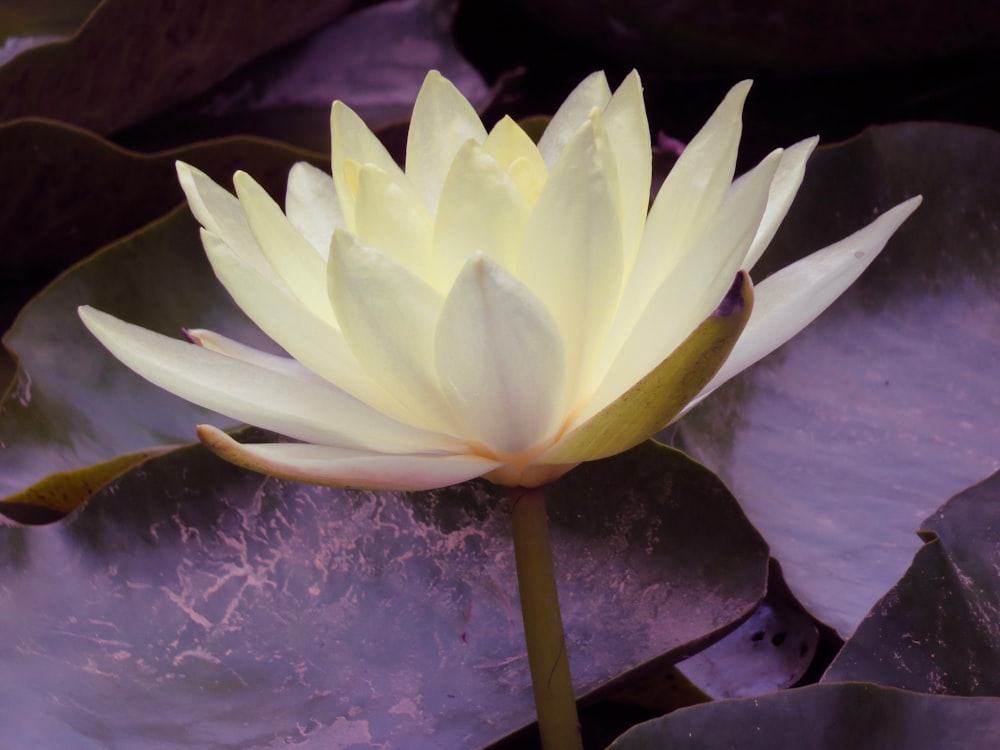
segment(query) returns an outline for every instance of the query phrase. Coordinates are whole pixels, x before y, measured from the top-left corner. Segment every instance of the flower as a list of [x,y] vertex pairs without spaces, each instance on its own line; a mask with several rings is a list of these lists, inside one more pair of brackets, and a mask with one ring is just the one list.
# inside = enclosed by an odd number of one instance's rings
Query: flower
[[159,335],[84,306],[79,313],[91,332],[122,362],[158,386],[197,404],[298,440],[271,444],[241,444],[214,426],[197,427],[205,445],[232,462],[273,475],[323,484],[388,489],[431,489],[481,476],[507,486],[539,486],[585,461],[617,454],[647,439],[717,386],[774,349],[811,321],[862,272],[919,202],[917,197],[894,208],[857,233],[774,274],[752,291],[747,273],[768,244],[800,185],[815,138],[775,152],[733,182],[746,82],[736,85],[680,157],[649,208],[652,151],[639,78],[633,71],[612,95],[603,73],[589,76],[565,100],[536,146],[513,120],[504,117],[488,133],[470,104],[447,79],[431,71],[414,105],[403,172],[357,115],[339,101],[332,108],[332,177],[302,162],[289,172],[285,213],[247,173],[235,174],[235,197],[191,166],[178,163],[178,173],[216,275],[246,314],[291,356],[266,354],[209,331],[190,331],[193,344]]

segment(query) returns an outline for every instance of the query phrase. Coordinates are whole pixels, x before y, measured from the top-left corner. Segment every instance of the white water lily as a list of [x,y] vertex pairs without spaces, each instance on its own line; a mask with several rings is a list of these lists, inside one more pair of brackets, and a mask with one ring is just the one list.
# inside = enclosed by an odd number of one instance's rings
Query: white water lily
[[79,311],[86,325],[115,356],[146,379],[191,402],[301,441],[242,445],[215,427],[199,426],[201,441],[229,461],[277,476],[324,484],[389,489],[430,489],[482,476],[505,485],[538,487],[582,462],[612,455],[641,443],[714,388],[776,348],[810,322],[858,277],[920,200],[901,203],[853,235],[772,275],[752,291],[747,274],[772,237],[799,187],[815,138],[775,152],[733,182],[746,82],[736,85],[680,157],[649,209],[652,151],[639,78],[633,72],[612,95],[603,73],[581,82],[555,115],[537,146],[514,121],[505,117],[488,132],[467,100],[445,79],[432,71],[419,93],[410,126],[404,173],[360,119],[339,101],[332,108],[332,176],[303,163],[291,169],[284,212],[248,174],[235,174],[235,197],[193,167],[178,163],[178,173],[216,275],[246,314],[291,356],[266,354],[209,331],[193,331],[191,344],[144,330],[86,306]]

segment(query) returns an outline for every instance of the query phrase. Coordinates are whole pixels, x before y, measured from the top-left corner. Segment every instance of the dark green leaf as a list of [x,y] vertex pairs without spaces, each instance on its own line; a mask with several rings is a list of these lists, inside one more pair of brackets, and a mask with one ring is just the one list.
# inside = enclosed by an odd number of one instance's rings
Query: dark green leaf
[[736,748],[740,750],[774,750],[778,747],[799,750],[984,750],[1000,733],[1000,699],[977,699],[921,695],[868,684],[850,683],[812,686],[749,699],[710,703],[679,710],[665,717],[634,727],[611,745],[608,750],[717,750]]
[[476,70],[458,53],[450,32],[456,5],[449,0],[428,0],[424,2],[389,2],[375,4],[345,16],[341,21],[253,63],[149,127],[127,135],[129,140],[153,138],[174,142],[196,131],[201,137],[243,132],[283,140],[322,152],[330,151],[329,119],[331,103],[338,98],[351,106],[374,131],[408,122],[417,93],[429,69],[437,70],[454,83],[478,109],[490,99],[490,91]]
[[[533,719],[533,707],[520,618],[506,500],[498,487],[481,482],[412,495],[347,491],[299,485],[245,472],[193,445],[154,459],[127,473],[64,522],[33,528],[0,527],[0,662],[0,710],[6,743],[18,747],[218,750],[284,746],[429,749],[484,746]],[[554,485],[551,502],[554,553],[575,684],[582,694],[652,658],[666,666],[751,610],[764,592],[768,551],[717,477],[676,451],[649,442],[619,457],[584,465]]]
[[[195,223],[185,206],[158,223],[101,252],[57,280],[25,309],[3,341],[19,358],[17,377],[0,405],[0,497],[65,512],[89,497],[129,464],[106,465],[124,454],[139,454],[194,439],[194,426],[204,420],[227,427],[234,424],[168,394],[123,367],[90,336],[76,315],[77,306],[87,303],[135,323],[178,337],[183,327],[206,327],[229,331],[246,340],[265,345],[262,334],[248,322],[219,287],[201,248]],[[43,479],[61,471],[56,488]]]
[[802,678],[815,656],[818,639],[818,630],[813,620],[789,602],[775,598],[762,603],[752,615],[734,631],[718,642],[680,663],[677,668],[689,680],[713,698],[737,698],[758,695],[789,687]]
[[328,161],[324,155],[253,137],[237,137],[199,143],[147,155],[125,150],[92,133],[70,126],[43,120],[29,119],[0,125],[0,172],[7,177],[8,198],[0,206],[0,237],[4,238],[0,258],[0,275],[11,277],[50,275],[151,222],[184,200],[174,170],[175,160],[187,161],[208,173],[222,185],[230,186],[232,174],[238,169],[248,170],[281,202],[288,170],[297,161],[307,160],[319,166]]
[[1000,255],[1000,181],[1000,134],[954,125],[910,124],[872,129],[860,138],[816,153],[794,208],[753,275],[758,282],[765,274],[854,231],[880,211],[919,192],[926,200],[867,272],[825,315],[776,353],[708,399],[683,421],[680,431],[685,448],[721,474],[769,542],[792,591],[810,612],[848,636],[874,604],[904,573],[919,545],[918,524],[952,495],[1000,468],[1000,403],[997,399]]
[[32,115],[62,120],[103,133],[113,132],[206,89],[252,59],[335,20],[347,10],[351,0],[291,0],[279,4],[266,0],[247,0],[237,3],[206,3],[201,0],[104,0],[73,37],[29,49],[0,67],[0,121]]
[[1000,560],[1000,473],[956,496],[922,525],[921,532],[930,542],[919,550],[908,572],[863,621],[823,678],[827,681],[867,680],[915,691],[975,696],[1000,696]]

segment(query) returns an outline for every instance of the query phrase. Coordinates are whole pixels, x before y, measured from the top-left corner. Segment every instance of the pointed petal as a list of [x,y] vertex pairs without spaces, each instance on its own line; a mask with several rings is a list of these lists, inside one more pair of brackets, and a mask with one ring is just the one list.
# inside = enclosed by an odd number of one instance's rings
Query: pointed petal
[[203,172],[178,160],[176,167],[179,181],[194,216],[202,226],[241,255],[247,263],[253,264],[257,269],[277,278],[276,274],[264,256],[251,230],[242,206],[236,197],[213,181]]
[[430,254],[430,241],[432,221],[421,202],[416,200],[387,174],[373,164],[360,168],[355,211],[355,234],[366,245],[384,254],[419,275],[428,267]]
[[753,298],[752,289],[746,272],[740,272],[720,307],[688,336],[686,340],[662,362],[620,397],[588,420],[565,435],[557,444],[538,459],[538,463],[558,465],[607,457],[624,451],[646,440],[669,423],[711,378],[728,356],[750,316]]
[[459,151],[445,182],[434,228],[432,247],[433,269],[433,282],[439,290],[447,290],[470,257],[477,252],[482,252],[508,270],[514,269],[523,243],[531,207],[506,172],[479,145],[469,142]]
[[272,371],[293,378],[327,386],[331,384],[293,358],[266,352],[244,344],[216,332],[204,329],[185,329],[184,332],[190,341],[198,346]]
[[723,383],[776,349],[808,325],[853,283],[881,251],[894,232],[922,201],[918,195],[891,209],[859,231],[780,270],[756,286],[757,303],[746,329],[728,360],[690,406],[694,405]]
[[238,197],[247,217],[252,232],[268,261],[285,283],[287,287],[314,316],[329,319],[332,313],[325,282],[325,264],[319,253],[291,224],[278,205],[256,181],[245,172],[240,171],[233,177]]
[[559,330],[549,312],[517,279],[483,254],[479,254],[471,259],[459,275],[445,303],[438,327],[435,345],[437,372],[445,394],[467,434],[495,451],[511,453],[526,451],[554,433],[561,421],[565,402],[566,364]]
[[285,209],[289,222],[315,249],[325,261],[329,253],[330,240],[335,227],[344,227],[344,220],[331,175],[305,162],[297,162],[290,171],[286,191]]
[[373,163],[404,189],[413,190],[402,171],[379,140],[353,111],[339,100],[333,103],[331,114],[331,153],[332,177],[345,221],[344,225],[347,230],[354,230],[355,197],[357,186],[351,179],[352,163],[355,171],[361,166]]
[[485,141],[487,133],[476,111],[453,84],[435,70],[427,74],[416,100],[408,133],[406,153],[406,174],[422,194],[428,211],[436,212],[439,198],[447,173],[459,148],[470,139],[480,144]]
[[213,269],[236,303],[259,328],[293,357],[321,377],[372,406],[398,419],[406,420],[406,412],[361,367],[339,329],[326,320],[315,317],[280,281],[260,272],[215,236],[203,229],[202,241]]
[[482,475],[497,467],[499,462],[474,456],[460,455],[389,455],[316,445],[291,443],[241,444],[217,428],[202,424],[198,429],[198,436],[207,447],[225,460],[251,470],[290,480],[330,486],[377,490],[414,491],[435,489],[463,482]]
[[344,336],[361,365],[371,378],[380,384],[424,424],[431,428],[448,431],[452,428],[449,411],[438,384],[434,369],[433,352],[435,331],[444,299],[420,278],[389,258],[363,245],[350,233],[338,229],[332,240],[329,273],[330,294]]
[[526,160],[542,179],[543,183],[548,170],[536,145],[522,128],[509,116],[504,116],[497,122],[489,133],[483,146],[484,150],[494,158],[501,169],[508,171],[515,162],[522,159]]
[[387,452],[407,452],[439,449],[452,443],[449,439],[396,422],[338,389],[292,379],[282,374],[129,324],[89,307],[80,307],[79,314],[86,326],[111,353],[127,366],[156,385],[193,403],[236,419],[303,440],[353,448],[374,448]]
[[650,133],[643,100],[641,83],[637,72],[633,70],[613,95],[603,114],[616,164],[621,194],[623,245],[626,261],[626,268],[630,269],[641,240],[649,206],[652,162]]
[[545,186],[529,222],[517,275],[548,308],[559,326],[566,349],[569,398],[575,402],[578,389],[589,387],[588,379],[619,300],[622,275],[621,235],[613,161],[599,116],[595,114],[567,145]]
[[559,108],[552,118],[539,141],[538,147],[545,164],[551,169],[556,163],[560,154],[579,129],[588,119],[593,109],[603,110],[611,98],[611,93],[604,72],[595,72],[578,84]]
[[[783,151],[780,162],[770,188],[767,207],[742,268],[749,272],[766,249],[787,213],[804,177],[807,160],[817,145],[819,138],[814,137],[799,142]],[[734,182],[734,187],[747,177],[744,175]]]
[[686,147],[659,190],[647,217],[644,233],[622,300],[623,314],[626,320],[635,321],[655,291],[724,203],[732,182],[741,130],[742,107],[750,87],[748,80],[733,87],[705,125]]
[[[607,374],[580,418],[585,419],[627,390],[683,341],[719,304],[741,264],[757,230],[767,202],[768,190],[781,155],[777,151],[764,159],[730,194],[703,234],[684,256],[656,292],[630,331],[626,328],[620,313],[613,326],[603,360],[611,363]],[[613,343],[624,340],[618,353],[613,350]]]

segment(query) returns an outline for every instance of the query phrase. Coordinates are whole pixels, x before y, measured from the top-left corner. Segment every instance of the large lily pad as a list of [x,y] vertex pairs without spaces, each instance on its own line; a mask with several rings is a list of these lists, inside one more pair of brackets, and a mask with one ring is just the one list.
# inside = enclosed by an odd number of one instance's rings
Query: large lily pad
[[682,709],[665,717],[635,727],[612,744],[608,750],[718,750],[723,747],[744,750],[773,750],[777,748],[800,748],[804,750],[885,750],[892,748],[911,750],[981,750],[1000,734],[1000,699],[976,699],[922,695],[874,685],[849,683],[812,686],[750,699],[716,702]]
[[[6,742],[17,747],[251,749],[291,744],[311,748],[472,748],[488,744],[534,718],[518,603],[506,501],[491,484],[477,482],[437,492],[408,495],[343,491],[305,486],[256,475],[226,464],[197,445],[153,459],[127,473],[64,522],[38,527],[0,527],[0,713]],[[582,694],[653,658],[667,666],[749,613],[764,593],[768,550],[715,475],[674,450],[649,442],[624,455],[580,467],[554,486],[550,504],[554,551],[575,685]]]
[[229,428],[233,423],[163,392],[124,368],[88,334],[76,314],[76,307],[87,303],[161,332],[179,335],[183,327],[217,327],[264,346],[263,336],[221,291],[201,248],[196,224],[185,206],[167,218],[109,248],[71,270],[49,287],[25,309],[3,341],[19,358],[17,376],[0,405],[0,496],[7,497],[6,513],[15,512],[19,503],[42,507],[58,513],[68,512],[128,467],[146,458],[151,451],[193,440],[193,425],[205,420]]
[[715,394],[683,421],[680,432],[685,449],[721,473],[769,543],[793,592],[811,612],[846,637],[907,568],[921,542],[916,535],[920,522],[952,495],[1000,468],[1000,393],[995,375],[1000,367],[1000,297],[995,293],[1000,275],[1000,182],[1000,135],[979,129],[944,124],[908,124],[871,129],[857,139],[816,153],[797,201],[760,265],[765,274],[869,222],[874,213],[919,192],[926,200],[856,285],[815,323],[775,354]]
[[4,238],[0,258],[0,277],[22,278],[37,275],[50,276],[101,248],[160,217],[184,200],[173,169],[176,159],[193,163],[225,185],[237,169],[249,170],[273,195],[282,196],[290,165],[302,159],[323,166],[325,155],[254,137],[236,137],[193,144],[171,150],[145,154],[123,149],[90,131],[50,121],[30,118],[0,125],[0,171],[8,181],[8,198],[0,207],[0,237]]
[[291,0],[277,4],[268,0],[248,0],[238,3],[207,3],[196,0],[103,0],[71,39],[41,45],[22,52],[0,68],[0,121],[31,115],[63,120],[103,133],[116,131],[201,91],[259,55],[325,25],[342,15],[350,5],[350,0]]
[[27,49],[70,36],[75,33],[100,1],[98,0],[34,0],[30,2],[6,2],[0,8],[0,65]]
[[429,69],[437,70],[456,85],[477,109],[483,108],[492,94],[479,74],[459,53],[452,38],[451,27],[456,4],[450,0],[393,0],[364,7],[314,34],[254,62],[150,126],[125,135],[128,140],[174,141],[192,132],[212,136],[241,132],[283,140],[321,151],[329,151],[329,105],[337,98],[352,107],[370,128],[377,131],[407,122],[419,89]]
[[824,676],[825,681],[865,680],[921,692],[976,696],[1000,696],[1000,550],[1000,473],[956,496],[922,525],[921,534],[930,541],[919,550],[908,572],[865,619]]

